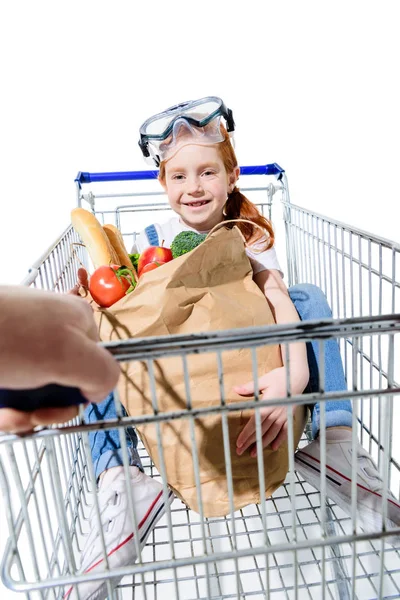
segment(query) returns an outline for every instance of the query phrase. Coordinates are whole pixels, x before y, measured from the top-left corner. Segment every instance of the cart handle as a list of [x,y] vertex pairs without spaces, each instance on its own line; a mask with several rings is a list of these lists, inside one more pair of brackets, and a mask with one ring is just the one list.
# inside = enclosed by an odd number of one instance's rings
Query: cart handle
[[28,412],[43,408],[66,407],[89,402],[81,393],[79,389],[74,387],[63,386],[58,384],[49,384],[39,388],[22,390],[0,389],[0,409],[7,408]]
[[[126,181],[137,180],[147,180],[156,179],[158,176],[158,170],[146,170],[142,171],[115,172],[103,173],[98,173],[78,172],[75,182],[79,185],[97,182]],[[285,171],[276,163],[271,163],[271,164],[251,166],[244,166],[240,167],[240,175],[276,175],[279,180]]]

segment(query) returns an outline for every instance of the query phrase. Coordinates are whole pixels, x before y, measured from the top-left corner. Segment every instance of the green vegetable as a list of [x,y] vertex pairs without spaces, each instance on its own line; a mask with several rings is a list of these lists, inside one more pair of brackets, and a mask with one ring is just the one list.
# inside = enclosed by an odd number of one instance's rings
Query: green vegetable
[[133,254],[129,254],[129,256],[133,265],[137,272],[138,266],[138,262],[140,255],[139,253],[135,253]]
[[131,268],[123,266],[122,266],[115,270],[114,271],[116,276],[119,281],[121,282],[121,277],[122,277],[129,280],[131,285],[130,286],[126,291],[125,294],[126,295],[135,289],[137,282],[135,278],[134,274]]
[[199,234],[195,232],[189,231],[183,231],[176,236],[173,241],[171,245],[171,250],[174,259],[186,253],[191,251],[204,241],[208,234]]

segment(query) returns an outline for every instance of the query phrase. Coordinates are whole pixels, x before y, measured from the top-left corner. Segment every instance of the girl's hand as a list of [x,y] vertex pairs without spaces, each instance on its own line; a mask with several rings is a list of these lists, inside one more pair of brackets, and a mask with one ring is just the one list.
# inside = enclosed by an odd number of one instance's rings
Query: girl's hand
[[[262,445],[264,449],[271,444],[272,450],[277,450],[280,446],[287,438],[287,406],[283,406],[271,405],[271,407],[265,407],[260,409],[262,439]],[[262,400],[268,399],[287,398],[286,367],[281,367],[273,370],[259,379],[258,384]],[[236,449],[238,456],[242,455],[246,450],[256,442],[256,420],[254,414],[249,420],[239,435],[237,440]],[[250,396],[254,395],[254,382],[252,381],[244,385],[233,387],[235,392],[243,396]],[[292,394],[302,393],[305,386],[300,377],[297,382],[295,373],[291,372],[291,390]],[[257,453],[256,446],[250,451],[251,457],[255,457]]]

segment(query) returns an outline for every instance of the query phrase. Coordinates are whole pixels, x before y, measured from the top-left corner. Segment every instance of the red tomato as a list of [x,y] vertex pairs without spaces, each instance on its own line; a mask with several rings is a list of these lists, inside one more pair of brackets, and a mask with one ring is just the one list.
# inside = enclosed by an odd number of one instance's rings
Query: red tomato
[[109,266],[99,266],[90,277],[89,286],[90,293],[94,300],[99,306],[108,308],[119,300],[124,297],[126,292],[131,285],[131,281],[127,276],[123,275],[118,277],[115,272],[120,268],[118,265],[111,265]]
[[161,264],[171,261],[173,259],[172,252],[169,248],[165,248],[161,246],[150,246],[141,253],[139,258],[138,265],[138,275],[140,276],[146,264],[157,262]]
[[154,262],[150,262],[152,263],[148,263],[142,268],[141,273],[141,275],[149,271],[151,271],[157,268],[163,264],[165,263]]

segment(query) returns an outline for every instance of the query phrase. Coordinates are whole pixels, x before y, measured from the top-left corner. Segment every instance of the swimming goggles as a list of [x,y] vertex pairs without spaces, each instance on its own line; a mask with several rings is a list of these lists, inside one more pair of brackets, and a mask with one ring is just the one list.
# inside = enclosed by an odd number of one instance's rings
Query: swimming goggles
[[201,144],[209,144],[222,142],[224,138],[220,126],[222,117],[225,121],[227,133],[233,134],[235,125],[232,111],[226,107],[222,100],[217,97],[212,96],[193,101],[183,102],[147,119],[140,128],[140,136],[139,145],[145,158],[159,166],[162,161],[172,157],[179,148],[190,143]]

